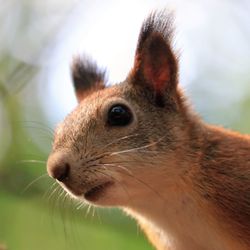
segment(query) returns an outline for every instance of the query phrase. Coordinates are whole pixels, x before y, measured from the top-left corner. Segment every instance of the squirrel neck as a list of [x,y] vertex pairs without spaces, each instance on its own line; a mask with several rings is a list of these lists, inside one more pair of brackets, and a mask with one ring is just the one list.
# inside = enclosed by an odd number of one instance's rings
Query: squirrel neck
[[[182,175],[171,183],[164,182],[164,173],[158,184],[153,186],[152,194],[147,194],[144,200],[139,200],[126,208],[125,211],[137,220],[147,235],[150,241],[156,246],[158,250],[169,249],[181,250],[240,249],[245,250],[250,242],[250,239],[246,229],[249,228],[250,221],[249,214],[242,214],[242,211],[249,211],[249,205],[246,199],[247,194],[244,185],[244,170],[246,174],[250,167],[250,140],[249,136],[243,136],[237,133],[200,123],[199,126],[194,127],[190,134],[196,138],[195,143],[182,154],[186,157],[183,163],[181,155],[177,156],[180,160],[173,166],[186,169]],[[239,242],[233,240],[236,235],[239,236]],[[249,181],[245,176],[246,186]],[[155,194],[154,190],[161,190]]]

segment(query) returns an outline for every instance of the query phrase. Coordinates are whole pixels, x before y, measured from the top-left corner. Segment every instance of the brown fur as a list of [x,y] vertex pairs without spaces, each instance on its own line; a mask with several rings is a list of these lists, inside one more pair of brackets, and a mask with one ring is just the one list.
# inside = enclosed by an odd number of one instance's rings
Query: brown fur
[[238,240],[245,241],[250,247],[250,182],[249,178],[250,172],[250,154],[249,150],[250,146],[250,137],[242,135],[216,127],[210,127],[207,131],[204,143],[204,147],[203,156],[200,165],[200,175],[197,180],[198,189],[201,195],[213,204],[213,208],[217,215],[218,220],[222,218],[222,220],[225,224],[224,226],[240,239]]
[[[112,87],[104,88],[104,77],[96,67],[90,67],[88,62],[75,61],[73,68],[73,78],[79,105],[57,128],[52,152],[48,162],[48,171],[51,176],[58,180],[65,189],[78,199],[87,201],[96,205],[121,207],[138,221],[152,243],[157,249],[196,250],[245,250],[250,248],[250,138],[224,129],[208,125],[202,122],[186,103],[184,95],[178,87],[178,62],[171,45],[172,32],[171,19],[162,12],[152,14],[144,23],[140,34],[133,68],[125,81]],[[106,122],[110,108],[119,104],[125,105],[130,109],[133,116],[131,123],[122,127],[111,126]],[[94,200],[89,200],[88,192],[97,187],[101,190]],[[107,188],[100,187],[104,183],[110,183]]]

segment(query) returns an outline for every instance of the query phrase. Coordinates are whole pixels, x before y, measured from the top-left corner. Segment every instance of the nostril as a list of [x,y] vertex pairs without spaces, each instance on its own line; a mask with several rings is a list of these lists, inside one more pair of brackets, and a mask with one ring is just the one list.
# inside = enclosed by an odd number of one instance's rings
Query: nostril
[[49,176],[61,182],[63,182],[70,178],[71,173],[72,163],[73,165],[72,160],[69,154],[67,154],[60,152],[56,152],[49,156],[47,163],[47,169]]
[[70,170],[70,164],[66,163],[62,163],[64,164],[57,165],[50,169],[51,176],[61,182],[65,181],[69,176]]

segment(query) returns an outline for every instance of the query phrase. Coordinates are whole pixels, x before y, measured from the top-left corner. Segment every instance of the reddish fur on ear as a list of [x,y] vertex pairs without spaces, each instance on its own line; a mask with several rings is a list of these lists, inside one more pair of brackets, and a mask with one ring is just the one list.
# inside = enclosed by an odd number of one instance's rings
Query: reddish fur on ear
[[169,65],[170,65],[170,61],[167,55],[168,55],[169,51],[165,43],[160,34],[154,34],[149,40],[147,44],[146,45],[145,51],[142,55],[142,63],[141,67],[143,68],[143,75],[145,79],[148,83],[152,84],[154,89],[157,93],[160,93],[166,89],[171,80],[171,71]]
[[167,15],[168,19],[162,20],[163,13],[152,13],[144,23],[141,29],[136,52],[134,66],[129,76],[132,83],[151,90],[156,98],[156,102],[160,101],[160,106],[164,106],[163,100],[166,91],[170,93],[174,88],[175,90],[178,81],[177,77],[178,73],[178,64],[177,59],[172,49],[171,45],[172,33],[171,16]]

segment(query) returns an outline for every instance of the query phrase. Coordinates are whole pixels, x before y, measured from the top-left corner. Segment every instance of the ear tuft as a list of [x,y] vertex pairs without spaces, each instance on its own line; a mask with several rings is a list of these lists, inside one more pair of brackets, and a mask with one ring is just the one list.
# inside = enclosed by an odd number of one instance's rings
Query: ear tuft
[[147,39],[153,34],[157,33],[161,34],[161,35],[167,44],[171,44],[173,39],[174,30],[173,26],[173,22],[174,18],[172,13],[165,11],[167,10],[164,10],[160,11],[155,11],[150,14],[144,21],[141,28],[140,32],[137,46],[136,53],[140,53],[142,50],[144,46]]
[[173,18],[171,14],[167,14],[165,10],[160,12],[153,12],[144,22],[141,29],[136,50],[134,66],[129,77],[132,84],[141,86],[146,89],[153,91],[157,103],[162,104],[158,106],[163,106],[164,95],[165,91],[170,92],[174,89],[176,89],[178,72],[178,64],[177,59],[172,48],[173,28]]
[[105,70],[102,70],[98,68],[96,63],[92,60],[88,59],[90,58],[77,56],[73,59],[73,61],[71,66],[73,83],[76,95],[78,102],[79,102],[92,92],[98,90],[105,88],[106,77],[106,73]]

